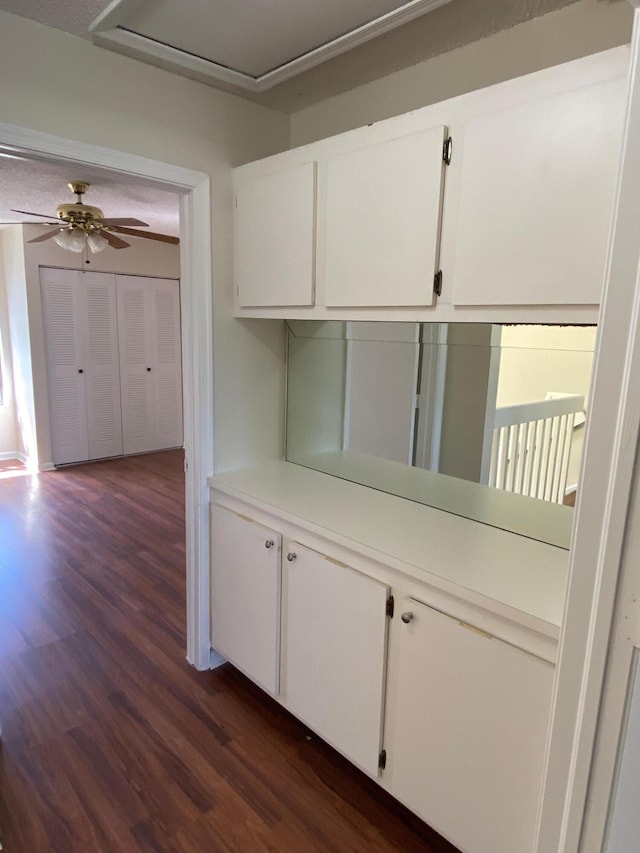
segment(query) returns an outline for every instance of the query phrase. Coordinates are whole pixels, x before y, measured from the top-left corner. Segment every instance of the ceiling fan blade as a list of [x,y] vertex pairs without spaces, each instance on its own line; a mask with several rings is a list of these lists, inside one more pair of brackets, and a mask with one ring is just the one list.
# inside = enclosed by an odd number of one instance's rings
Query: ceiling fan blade
[[172,244],[179,244],[179,238],[169,235],[161,234],[156,232],[142,231],[137,231],[130,228],[119,226],[113,226],[113,230],[119,233],[123,233],[132,236],[155,240]]
[[11,209],[13,213],[14,212],[26,215],[36,216],[55,221],[58,218],[54,215],[47,215],[26,211],[21,210]]
[[131,244],[123,240],[105,229],[102,229],[99,233],[108,241],[109,245],[115,249],[122,249],[130,246]]
[[104,218],[102,221],[105,226],[129,226],[148,227],[148,223],[142,221],[134,218]]
[[62,229],[58,227],[39,236],[28,241],[29,243],[33,243],[45,241],[51,238],[55,235],[59,233]]
[[54,226],[63,227],[64,223],[57,221],[44,222],[12,221],[2,221],[0,225],[33,225],[42,226],[49,225]]

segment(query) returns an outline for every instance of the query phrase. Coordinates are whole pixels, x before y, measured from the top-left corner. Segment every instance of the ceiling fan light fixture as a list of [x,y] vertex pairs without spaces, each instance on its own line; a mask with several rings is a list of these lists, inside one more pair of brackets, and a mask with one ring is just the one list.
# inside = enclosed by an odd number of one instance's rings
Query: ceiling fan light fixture
[[104,235],[98,232],[92,232],[87,235],[87,243],[92,253],[96,254],[104,250],[109,244]]
[[53,238],[56,243],[62,248],[76,253],[80,253],[84,250],[85,238],[83,231],[78,228],[63,228]]

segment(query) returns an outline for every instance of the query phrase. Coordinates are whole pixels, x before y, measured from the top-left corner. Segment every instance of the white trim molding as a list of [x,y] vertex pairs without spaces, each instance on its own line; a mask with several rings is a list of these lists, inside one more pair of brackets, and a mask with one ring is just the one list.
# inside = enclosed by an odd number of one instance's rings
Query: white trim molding
[[183,382],[186,472],[186,516],[187,660],[199,669],[207,669],[210,663],[209,599],[208,477],[213,471],[213,326],[211,280],[211,226],[210,177],[203,173],[130,154],[0,122],[0,149],[41,160],[91,166],[145,181],[181,194],[181,281],[183,360]]
[[[640,193],[640,11],[636,10],[624,142],[598,339],[591,406],[586,433],[584,458],[572,540],[568,592],[561,638],[537,844],[538,853],[584,853],[603,849],[604,821],[587,843],[585,818],[594,746],[603,721],[599,719],[615,603],[625,544],[630,529],[629,516],[635,459],[640,427],[640,211],[637,203]],[[610,791],[598,807],[606,815]]]
[[102,46],[123,51],[143,59],[151,57],[163,66],[197,75],[199,79],[224,82],[254,93],[264,92],[274,86],[372,39],[413,20],[446,4],[452,0],[409,0],[400,6],[266,73],[256,77],[189,53],[178,48],[160,42],[126,28],[127,15],[142,5],[142,0],[114,0],[92,23],[89,28],[96,42]]

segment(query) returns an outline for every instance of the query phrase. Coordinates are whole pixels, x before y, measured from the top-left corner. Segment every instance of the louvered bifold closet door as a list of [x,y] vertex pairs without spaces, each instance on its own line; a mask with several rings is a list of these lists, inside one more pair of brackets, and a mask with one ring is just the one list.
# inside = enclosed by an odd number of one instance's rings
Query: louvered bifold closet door
[[150,377],[153,356],[151,320],[147,294],[154,285],[154,279],[133,276],[118,275],[116,278],[122,405],[123,441],[124,454],[130,454],[155,450],[153,386]]
[[81,294],[86,314],[86,359],[85,378],[89,449],[89,458],[93,459],[121,455],[123,450],[118,342],[115,277],[111,274],[86,272],[80,275]]
[[183,440],[182,425],[181,350],[179,284],[177,280],[118,275],[116,281],[120,358],[124,453],[130,454],[180,446]]
[[155,447],[159,449],[181,446],[183,441],[182,410],[181,338],[180,327],[180,293],[178,280],[155,280],[153,289],[149,288],[148,297],[151,301],[153,338],[153,364],[151,374],[155,407]]
[[40,272],[48,388],[50,427],[52,447],[52,462],[57,465],[89,459],[89,443],[86,404],[84,345],[86,331],[84,326],[82,293],[79,284],[80,273],[76,270],[41,268]]

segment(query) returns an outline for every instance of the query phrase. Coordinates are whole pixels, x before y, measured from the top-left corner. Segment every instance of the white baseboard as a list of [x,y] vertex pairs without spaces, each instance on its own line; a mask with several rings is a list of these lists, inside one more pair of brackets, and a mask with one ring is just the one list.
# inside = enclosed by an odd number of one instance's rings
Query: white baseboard
[[42,472],[54,470],[56,466],[51,462],[43,463],[39,465],[33,459],[22,452],[15,450],[13,451],[4,451],[0,452],[0,461],[16,460],[23,464],[30,472]]
[[225,658],[213,649],[211,649],[210,653],[210,657],[209,668],[212,669],[218,668],[218,667],[227,662]]
[[22,452],[15,450],[9,451],[0,452],[0,461],[14,460],[18,461],[30,470],[36,470],[37,467],[31,458]]

